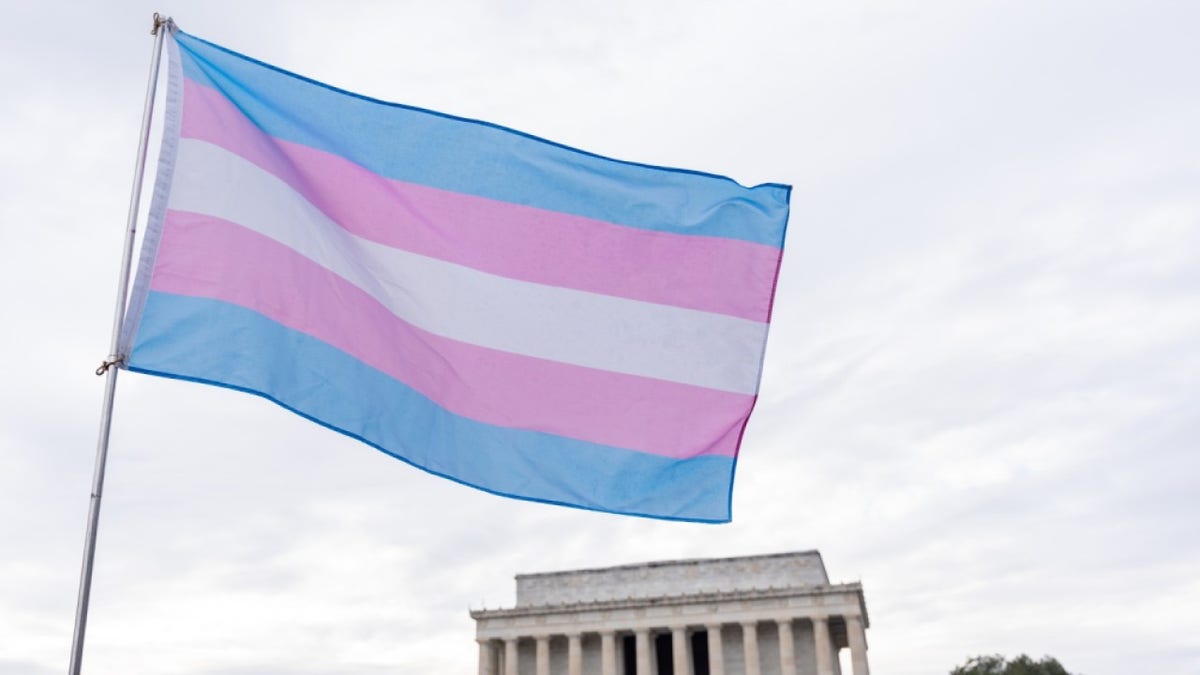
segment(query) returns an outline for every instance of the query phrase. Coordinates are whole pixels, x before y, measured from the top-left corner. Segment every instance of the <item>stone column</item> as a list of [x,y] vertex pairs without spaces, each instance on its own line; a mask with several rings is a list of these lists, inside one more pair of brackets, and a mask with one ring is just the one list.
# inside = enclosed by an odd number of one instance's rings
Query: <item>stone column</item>
[[640,629],[635,632],[636,658],[636,671],[637,675],[651,675],[651,655],[650,634],[648,629]]
[[495,659],[496,657],[494,648],[492,644],[489,640],[477,640],[479,647],[479,654],[478,675],[497,675],[495,671]]
[[708,655],[709,663],[709,671],[710,675],[725,675],[723,653],[723,644],[720,624],[711,624],[705,626],[707,634]]
[[550,675],[549,644],[549,635],[540,635],[536,637],[536,675]]
[[793,628],[791,619],[777,621],[780,655],[781,675],[796,675],[795,644],[794,639]]
[[817,675],[833,675],[833,666],[832,643],[826,617],[813,617],[813,624]]
[[845,619],[847,627],[848,643],[851,655],[852,671],[853,675],[869,675],[869,670],[867,658],[867,648],[864,628],[861,618],[857,616],[847,616]]
[[746,675],[761,675],[759,655],[756,623],[752,622],[742,623],[745,670]]
[[616,675],[616,658],[615,635],[612,631],[601,632],[601,675]]
[[518,642],[516,638],[505,640],[504,661],[504,675],[518,675]]
[[673,675],[688,675],[688,663],[687,634],[686,627],[678,626],[671,628],[672,636],[672,655]]
[[581,635],[577,633],[568,634],[568,675],[582,675]]

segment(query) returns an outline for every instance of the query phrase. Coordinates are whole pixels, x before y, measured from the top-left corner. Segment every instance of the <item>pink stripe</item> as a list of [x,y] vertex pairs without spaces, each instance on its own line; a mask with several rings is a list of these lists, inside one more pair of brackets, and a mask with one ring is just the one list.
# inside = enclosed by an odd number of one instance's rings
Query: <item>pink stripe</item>
[[182,136],[211,142],[237,154],[285,181],[319,209],[351,232],[379,243],[511,278],[766,321],[780,249],[738,240],[650,231],[388,179],[336,155],[266,135],[215,89],[186,79]]
[[369,295],[338,276],[279,243],[228,221],[188,212],[168,211],[151,284],[154,290],[221,300],[251,309],[275,321],[319,339],[410,386],[449,411],[497,426],[528,429],[670,457],[688,457],[707,454],[733,456],[740,430],[754,397],[531,358],[463,343],[429,333],[400,320]]

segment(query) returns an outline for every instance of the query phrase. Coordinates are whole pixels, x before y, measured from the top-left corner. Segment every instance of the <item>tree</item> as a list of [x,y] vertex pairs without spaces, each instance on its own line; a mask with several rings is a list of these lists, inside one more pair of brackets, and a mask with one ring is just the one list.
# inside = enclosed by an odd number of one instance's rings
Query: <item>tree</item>
[[951,671],[950,675],[1072,675],[1054,658],[1048,656],[1036,661],[1026,655],[1021,655],[1012,660],[1008,660],[1000,655],[973,656],[964,664]]

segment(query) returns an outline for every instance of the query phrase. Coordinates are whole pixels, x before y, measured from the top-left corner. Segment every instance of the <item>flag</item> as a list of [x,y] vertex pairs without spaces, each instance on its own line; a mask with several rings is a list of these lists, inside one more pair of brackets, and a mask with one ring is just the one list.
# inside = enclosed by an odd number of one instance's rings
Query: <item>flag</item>
[[756,398],[791,188],[773,183],[747,188],[723,176],[609,159],[496,125],[367,98],[298,76],[179,31],[171,35],[164,135],[152,202],[119,351],[129,371],[213,384],[257,395],[429,472],[497,494],[616,513],[711,522],[727,522],[739,443]]

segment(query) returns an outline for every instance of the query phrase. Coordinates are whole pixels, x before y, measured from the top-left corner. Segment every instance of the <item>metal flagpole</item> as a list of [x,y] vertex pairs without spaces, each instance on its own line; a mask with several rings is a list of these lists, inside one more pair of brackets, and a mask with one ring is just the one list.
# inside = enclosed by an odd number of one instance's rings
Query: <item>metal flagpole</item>
[[143,112],[142,124],[130,201],[109,355],[97,371],[97,375],[106,375],[105,387],[85,539],[85,543],[78,594],[69,671],[70,675],[80,675],[88,610],[98,522],[118,368],[123,357],[117,354],[122,323],[126,306],[131,264],[153,107],[164,35],[169,29],[170,19],[154,13],[152,33],[155,37],[152,60]]

